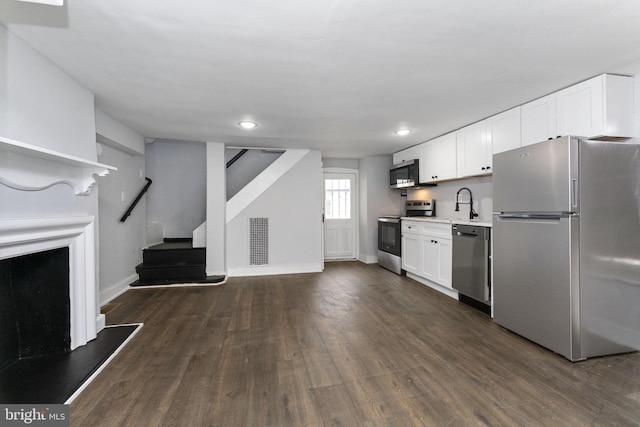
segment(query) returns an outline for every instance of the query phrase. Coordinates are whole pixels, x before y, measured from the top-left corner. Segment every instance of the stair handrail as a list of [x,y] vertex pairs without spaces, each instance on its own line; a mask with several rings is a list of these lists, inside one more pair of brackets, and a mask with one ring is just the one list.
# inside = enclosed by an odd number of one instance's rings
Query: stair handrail
[[242,150],[238,153],[231,159],[226,163],[226,167],[227,169],[233,164],[241,157],[249,151],[248,149],[240,149]]
[[153,181],[149,178],[145,176],[145,180],[147,181],[145,185],[138,194],[134,201],[131,204],[120,220],[120,222],[125,222],[126,220],[131,214],[133,210],[139,202],[144,194],[147,192]]

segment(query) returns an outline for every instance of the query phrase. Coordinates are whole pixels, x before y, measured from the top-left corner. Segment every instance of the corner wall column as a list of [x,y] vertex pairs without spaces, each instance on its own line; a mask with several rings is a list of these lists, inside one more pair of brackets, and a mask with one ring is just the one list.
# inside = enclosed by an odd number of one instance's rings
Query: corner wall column
[[225,255],[226,227],[226,181],[225,146],[221,143],[207,142],[207,176],[206,227],[206,274],[209,276],[221,275],[226,277],[226,259]]

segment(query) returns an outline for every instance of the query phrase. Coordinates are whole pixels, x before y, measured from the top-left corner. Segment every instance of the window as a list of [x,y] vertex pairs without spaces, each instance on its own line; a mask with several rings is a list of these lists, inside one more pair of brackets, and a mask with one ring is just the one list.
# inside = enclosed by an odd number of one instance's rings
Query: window
[[351,208],[350,179],[325,179],[325,219],[351,219]]

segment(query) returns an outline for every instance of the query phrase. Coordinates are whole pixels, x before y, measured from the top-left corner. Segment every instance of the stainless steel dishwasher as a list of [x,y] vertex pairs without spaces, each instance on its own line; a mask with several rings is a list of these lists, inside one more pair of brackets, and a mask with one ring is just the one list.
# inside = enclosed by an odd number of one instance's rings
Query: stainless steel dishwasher
[[452,229],[453,236],[452,241],[453,250],[452,271],[452,285],[459,293],[459,300],[469,304],[485,312],[490,313],[491,297],[490,254],[490,228],[476,225],[453,224]]

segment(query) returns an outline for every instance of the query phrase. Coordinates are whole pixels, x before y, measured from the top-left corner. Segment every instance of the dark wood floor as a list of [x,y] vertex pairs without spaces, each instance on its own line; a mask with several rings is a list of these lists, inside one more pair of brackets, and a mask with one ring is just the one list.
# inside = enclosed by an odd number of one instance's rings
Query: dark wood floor
[[71,405],[72,426],[263,426],[291,426],[479,425],[574,425],[640,425],[640,353],[592,359],[574,364],[497,326],[484,314],[406,278],[377,267],[356,262],[327,263],[325,273],[251,278],[233,278],[219,287],[138,289],[127,292],[111,303],[107,323],[145,322],[142,330],[83,393]]

